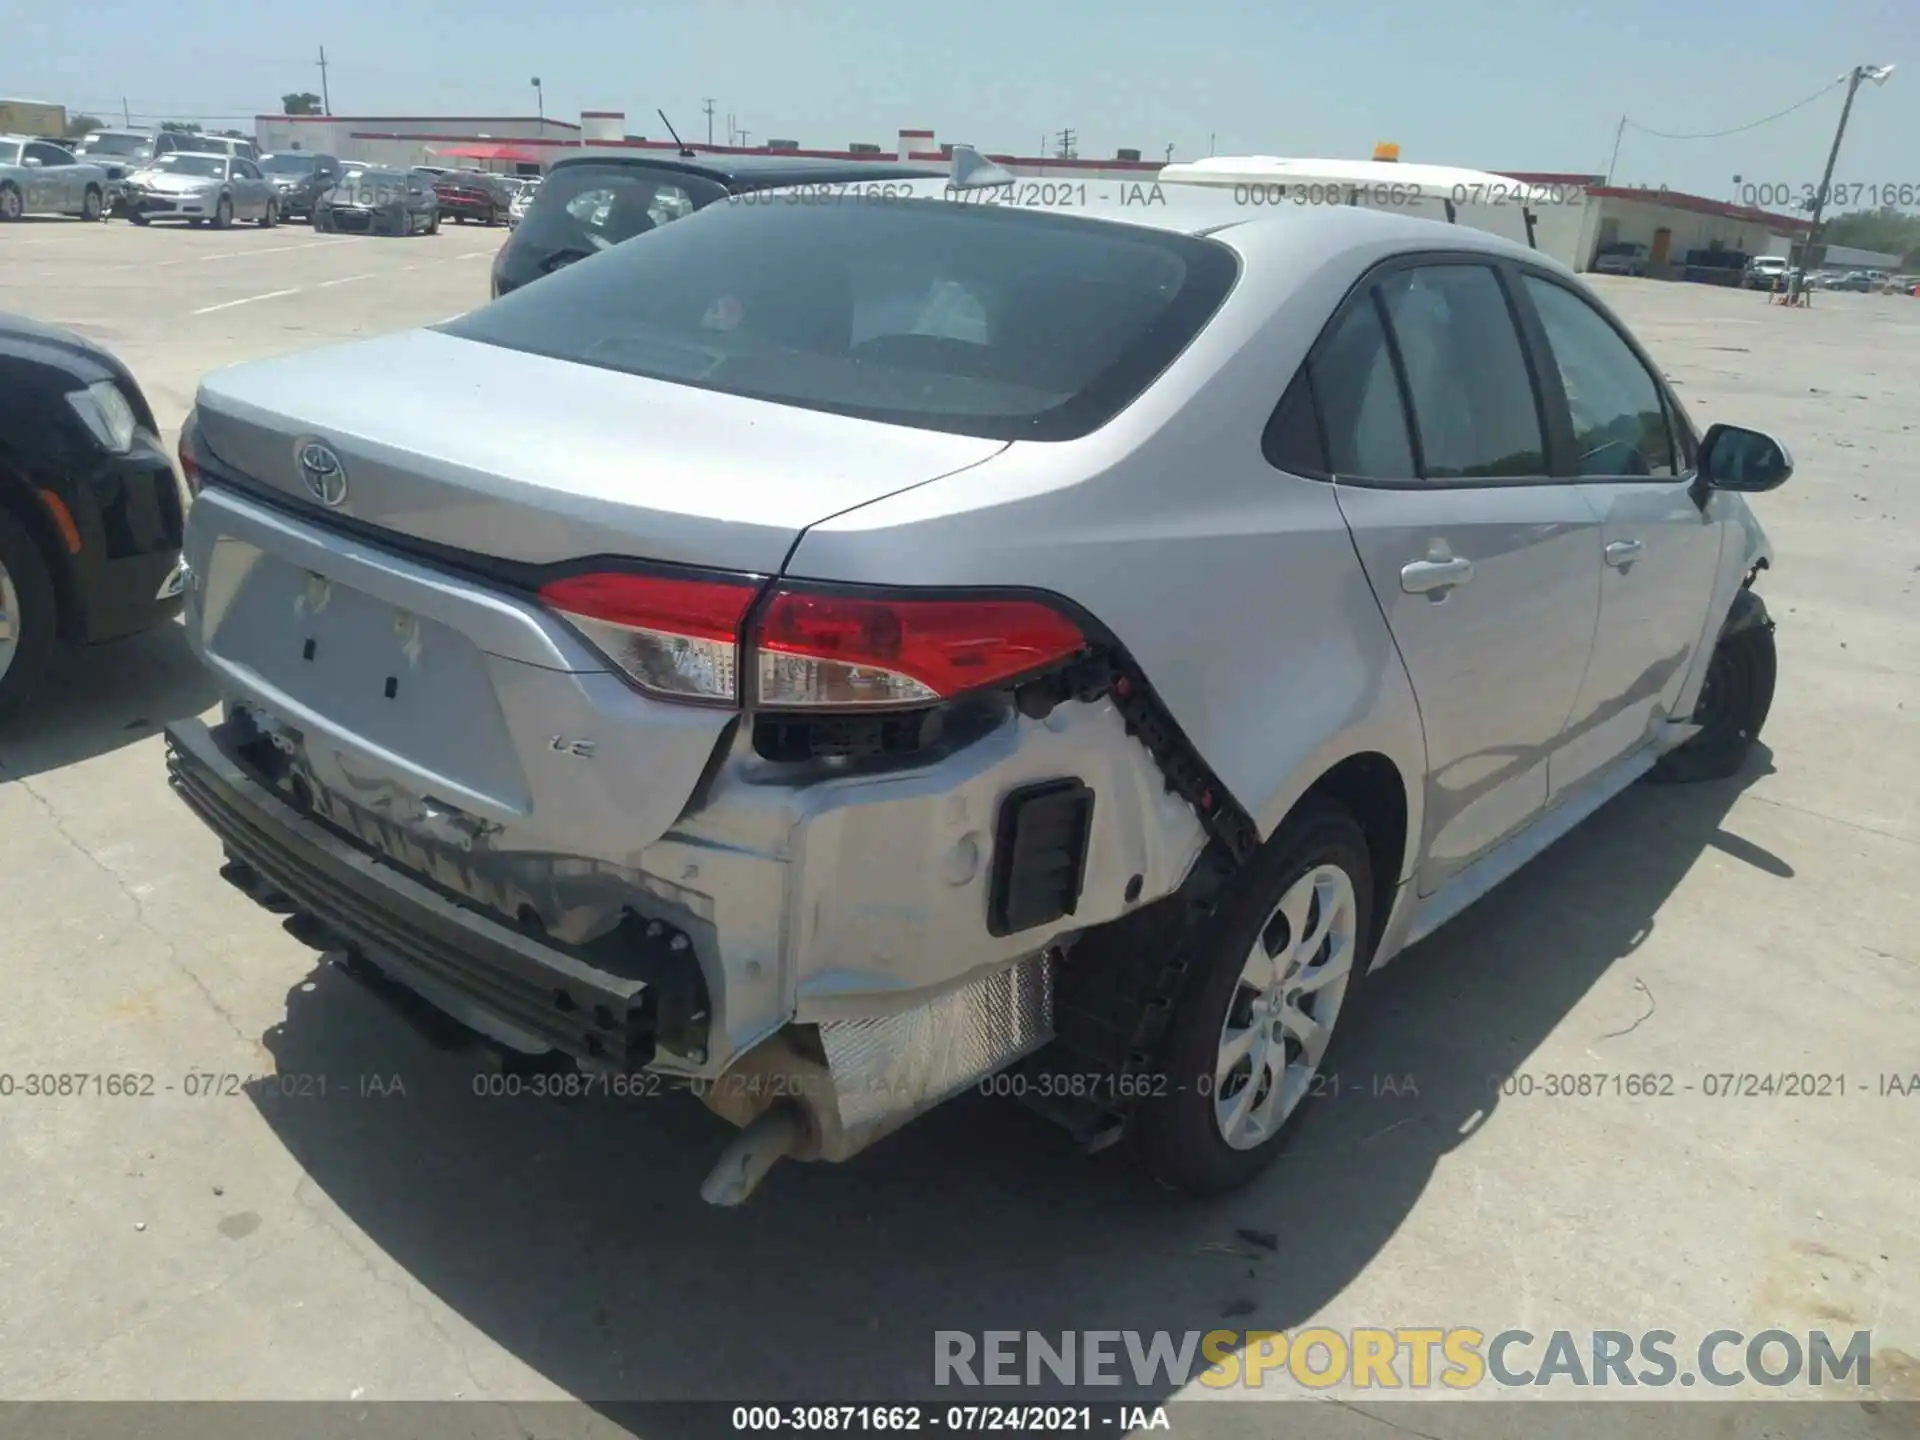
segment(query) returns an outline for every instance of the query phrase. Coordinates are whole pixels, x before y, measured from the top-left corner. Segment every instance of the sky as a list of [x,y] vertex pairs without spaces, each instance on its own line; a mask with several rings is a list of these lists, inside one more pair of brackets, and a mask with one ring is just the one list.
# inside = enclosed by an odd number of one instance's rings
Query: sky
[[1634,0],[1526,5],[1514,0],[1341,0],[1301,7],[1282,0],[1078,0],[784,4],[755,0],[641,6],[616,0],[459,0],[324,0],[299,6],[271,0],[91,0],[83,6],[0,0],[0,95],[51,100],[118,121],[123,103],[137,119],[187,118],[249,130],[254,113],[277,111],[283,92],[321,89],[316,51],[326,45],[332,110],[341,115],[533,115],[538,74],[547,115],[577,121],[581,109],[626,110],[629,131],[664,139],[654,108],[663,107],[686,140],[706,139],[705,99],[715,102],[714,140],[725,143],[729,114],[754,144],[774,135],[828,150],[867,140],[892,149],[900,127],[934,129],[939,139],[1028,156],[1069,127],[1084,158],[1137,147],[1149,158],[1251,153],[1364,159],[1381,140],[1400,144],[1402,159],[1506,170],[1613,172],[1615,180],[1751,202],[1759,185],[1800,193],[1818,184],[1845,94],[1838,86],[1781,118],[1717,139],[1666,139],[1744,127],[1815,95],[1857,64],[1898,64],[1886,85],[1861,87],[1834,179],[1846,184],[1920,190],[1920,10],[1917,0],[1836,0],[1811,8],[1778,0]]

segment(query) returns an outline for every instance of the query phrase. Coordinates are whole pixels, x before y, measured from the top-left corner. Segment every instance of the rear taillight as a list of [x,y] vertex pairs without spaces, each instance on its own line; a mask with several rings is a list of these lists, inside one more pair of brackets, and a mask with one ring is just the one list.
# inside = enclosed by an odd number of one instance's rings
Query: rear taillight
[[610,572],[587,574],[554,581],[539,590],[540,600],[564,617],[642,689],[666,698],[734,704],[740,700],[738,662],[742,623],[759,587],[754,583],[664,577],[638,573]]
[[[1077,624],[1038,600],[1002,598],[919,599],[778,587],[746,628],[759,582],[666,577],[609,571],[561,579],[540,589],[540,600],[568,620],[642,689],[665,698],[751,704],[764,710],[896,708],[938,703],[1047,670],[1083,652],[1089,643]],[[743,694],[739,658],[751,655],[750,686]]]
[[872,598],[781,589],[776,592],[760,618],[755,636],[757,703],[766,709],[892,706],[932,703],[1044,669],[1079,653],[1087,644],[1078,627],[1047,605],[1030,600]]
[[189,495],[197,495],[201,488],[201,471],[190,441],[191,416],[188,425],[183,427],[178,443],[177,452],[181,473]]

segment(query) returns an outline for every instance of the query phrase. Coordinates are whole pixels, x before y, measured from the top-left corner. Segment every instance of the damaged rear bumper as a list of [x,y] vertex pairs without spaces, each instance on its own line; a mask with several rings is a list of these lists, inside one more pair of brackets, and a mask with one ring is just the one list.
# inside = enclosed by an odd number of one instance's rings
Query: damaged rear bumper
[[285,802],[251,774],[236,753],[241,733],[233,723],[212,729],[195,719],[167,726],[169,779],[177,795],[218,835],[229,854],[371,961],[477,1032],[513,1049],[536,1053],[555,1049],[586,1063],[636,1069],[653,1061],[661,1030],[662,995],[683,992],[697,974],[685,936],[658,922],[643,928],[631,968],[604,970],[469,908],[387,865]]

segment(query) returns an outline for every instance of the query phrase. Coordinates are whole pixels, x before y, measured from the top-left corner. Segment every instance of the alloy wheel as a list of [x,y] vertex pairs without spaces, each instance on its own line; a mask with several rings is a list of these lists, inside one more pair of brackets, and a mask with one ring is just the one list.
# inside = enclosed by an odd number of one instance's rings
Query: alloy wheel
[[1287,889],[1250,949],[1221,1030],[1213,1080],[1214,1120],[1225,1143],[1237,1151],[1255,1148],[1276,1133],[1307,1094],[1332,1035],[1351,978],[1359,940],[1359,913],[1352,879],[1337,865],[1320,865],[1304,874]]
[[11,221],[20,219],[24,212],[22,199],[18,190],[10,187],[0,187],[0,220]]

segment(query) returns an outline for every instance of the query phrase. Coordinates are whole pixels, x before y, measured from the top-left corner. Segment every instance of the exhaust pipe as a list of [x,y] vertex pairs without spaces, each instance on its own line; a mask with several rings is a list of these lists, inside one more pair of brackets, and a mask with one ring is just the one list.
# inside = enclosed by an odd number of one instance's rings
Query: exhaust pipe
[[770,1108],[734,1137],[701,1185],[701,1199],[712,1205],[731,1208],[743,1204],[756,1190],[770,1169],[780,1160],[800,1153],[807,1145],[809,1130],[805,1117],[798,1107],[783,1104]]

